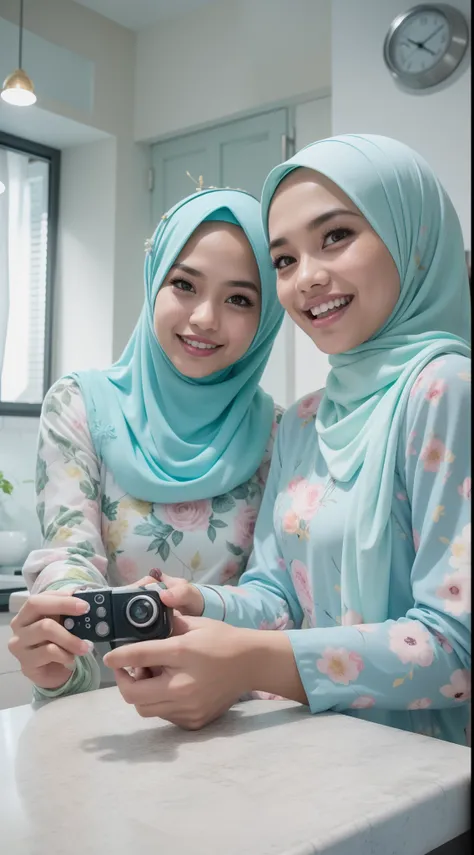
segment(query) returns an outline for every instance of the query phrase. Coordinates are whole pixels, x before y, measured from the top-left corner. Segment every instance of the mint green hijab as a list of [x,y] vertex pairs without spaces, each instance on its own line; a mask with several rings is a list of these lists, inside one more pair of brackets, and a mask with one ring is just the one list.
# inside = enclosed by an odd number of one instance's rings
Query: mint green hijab
[[354,202],[391,253],[400,275],[401,293],[393,312],[376,335],[353,350],[329,358],[331,368],[315,424],[320,448],[333,479],[345,483],[358,476],[352,495],[352,513],[348,515],[343,541],[341,579],[343,602],[362,615],[365,622],[378,622],[387,619],[391,564],[391,514],[397,453],[410,389],[422,369],[438,355],[452,353],[470,356],[470,299],[461,228],[452,203],[425,160],[405,145],[390,138],[372,135],[343,135],[311,144],[271,172],[263,188],[262,209],[265,225],[274,191],[289,172],[299,167],[311,168],[333,181]]
[[[243,191],[214,189],[196,193],[175,205],[156,227],[145,261],[145,303],[135,330],[120,359],[110,369],[79,372],[74,375],[82,391],[92,438],[96,451],[123,490],[138,499],[161,503],[173,503],[211,498],[230,491],[250,478],[260,466],[270,434],[274,415],[273,400],[258,386],[284,315],[276,296],[275,275],[269,258],[257,200]],[[203,379],[191,379],[181,374],[166,356],[155,335],[153,317],[156,295],[171,266],[197,227],[206,220],[233,222],[243,229],[257,260],[261,286],[261,314],[258,330],[248,351],[234,364]]]

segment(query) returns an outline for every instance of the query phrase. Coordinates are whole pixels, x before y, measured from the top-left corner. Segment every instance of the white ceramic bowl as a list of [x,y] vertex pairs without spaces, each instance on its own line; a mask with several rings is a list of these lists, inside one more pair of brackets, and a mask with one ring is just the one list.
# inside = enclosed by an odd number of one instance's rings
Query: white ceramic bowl
[[0,531],[0,566],[5,566],[9,567],[22,565],[28,553],[28,537],[24,531],[15,531]]

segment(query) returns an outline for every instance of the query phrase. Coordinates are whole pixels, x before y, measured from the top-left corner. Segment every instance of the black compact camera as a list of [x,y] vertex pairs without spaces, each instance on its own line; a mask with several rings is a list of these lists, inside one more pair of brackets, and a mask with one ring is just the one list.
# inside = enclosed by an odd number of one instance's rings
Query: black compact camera
[[162,605],[157,585],[137,588],[106,588],[83,591],[77,591],[72,595],[88,602],[90,606],[89,613],[74,617],[62,615],[59,622],[74,635],[84,640],[95,642],[109,642],[112,648],[126,644],[142,641],[168,638],[172,633],[172,613],[170,609]]

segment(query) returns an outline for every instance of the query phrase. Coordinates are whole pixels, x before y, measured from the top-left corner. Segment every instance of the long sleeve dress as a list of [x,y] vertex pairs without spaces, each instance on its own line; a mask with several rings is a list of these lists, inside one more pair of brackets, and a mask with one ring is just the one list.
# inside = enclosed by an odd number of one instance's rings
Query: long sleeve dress
[[[43,533],[43,546],[30,554],[22,570],[31,593],[88,586],[93,587],[130,585],[157,566],[169,575],[206,583],[236,583],[245,568],[252,549],[255,524],[267,477],[276,434],[282,411],[276,406],[273,425],[262,461],[252,478],[228,493],[204,500],[171,504],[152,504],[124,493],[95,451],[89,430],[84,402],[79,388],[72,378],[65,378],[55,384],[45,398],[40,421],[36,479],[37,509]],[[36,698],[53,697],[97,688],[100,682],[100,672],[94,653],[76,659],[76,669],[70,680],[58,690],[35,689]]]
[[471,617],[470,586],[471,571],[470,532],[470,360],[455,354],[434,360],[420,374],[411,392],[399,441],[391,517],[392,547],[388,619],[379,624],[364,624],[349,602],[341,602],[340,572],[343,534],[351,495],[357,476],[347,485],[332,481],[319,449],[314,420],[321,394],[310,395],[288,410],[281,421],[266,490],[255,533],[254,553],[236,588],[199,585],[205,599],[205,615],[242,627],[287,631],[312,713],[331,710],[464,744],[469,713]]

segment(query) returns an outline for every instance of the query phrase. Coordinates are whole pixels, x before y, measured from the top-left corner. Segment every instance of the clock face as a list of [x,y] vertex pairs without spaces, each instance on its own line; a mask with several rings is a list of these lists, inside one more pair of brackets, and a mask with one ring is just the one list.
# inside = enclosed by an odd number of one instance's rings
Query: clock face
[[442,59],[450,44],[450,26],[445,16],[439,12],[434,10],[425,12],[418,11],[408,16],[394,33],[390,51],[392,61],[396,68],[405,75],[418,74],[429,71]]

